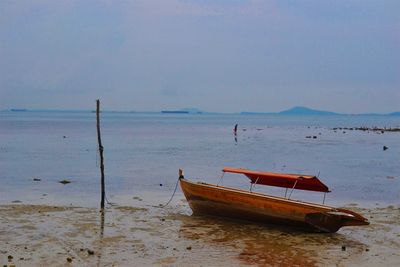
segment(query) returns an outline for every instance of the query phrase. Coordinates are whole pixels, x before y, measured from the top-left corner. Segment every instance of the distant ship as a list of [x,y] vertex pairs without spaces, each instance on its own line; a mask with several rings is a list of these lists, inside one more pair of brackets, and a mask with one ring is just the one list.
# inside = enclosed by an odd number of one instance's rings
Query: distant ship
[[26,109],[11,109],[12,112],[25,112],[28,110]]
[[178,110],[165,110],[161,111],[161,113],[170,114],[188,114],[189,112],[190,111]]

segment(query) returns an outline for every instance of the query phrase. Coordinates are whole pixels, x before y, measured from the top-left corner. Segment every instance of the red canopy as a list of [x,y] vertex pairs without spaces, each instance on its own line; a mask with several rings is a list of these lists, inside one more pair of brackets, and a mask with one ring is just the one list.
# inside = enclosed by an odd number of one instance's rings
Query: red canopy
[[266,185],[288,188],[292,188],[304,190],[324,192],[330,192],[329,188],[324,184],[315,176],[304,175],[296,174],[272,173],[268,172],[261,172],[244,169],[224,168],[222,172],[240,173],[246,175],[251,181],[251,183]]

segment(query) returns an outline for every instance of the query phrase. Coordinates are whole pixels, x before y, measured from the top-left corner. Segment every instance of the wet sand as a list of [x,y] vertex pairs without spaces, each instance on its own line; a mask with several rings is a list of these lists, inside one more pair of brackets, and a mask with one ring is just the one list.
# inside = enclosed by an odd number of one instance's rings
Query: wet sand
[[372,224],[368,226],[343,228],[334,234],[305,233],[292,229],[205,217],[192,216],[185,200],[181,199],[171,206],[163,209],[144,205],[138,207],[118,206],[107,207],[105,214],[94,208],[68,207],[16,204],[0,206],[0,264],[10,266],[88,266],[314,266],[400,266],[400,206],[377,207],[368,209],[350,205],[346,207],[365,215]]

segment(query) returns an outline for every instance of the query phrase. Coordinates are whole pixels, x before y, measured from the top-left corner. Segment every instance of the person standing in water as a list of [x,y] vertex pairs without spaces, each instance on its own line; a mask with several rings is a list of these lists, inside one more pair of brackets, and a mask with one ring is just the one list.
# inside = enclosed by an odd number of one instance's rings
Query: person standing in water
[[234,129],[233,128],[234,135],[235,145],[237,145],[237,130],[238,124],[235,124]]

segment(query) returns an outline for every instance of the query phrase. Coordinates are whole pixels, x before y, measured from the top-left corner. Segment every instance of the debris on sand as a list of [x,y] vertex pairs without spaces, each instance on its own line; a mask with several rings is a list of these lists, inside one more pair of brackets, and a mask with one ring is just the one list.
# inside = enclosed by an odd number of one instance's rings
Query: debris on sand
[[65,185],[66,184],[72,183],[71,182],[71,181],[66,179],[62,179],[64,180],[62,180],[58,182]]

